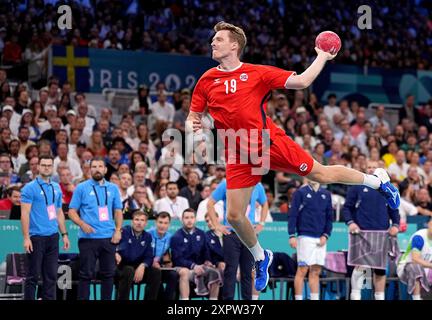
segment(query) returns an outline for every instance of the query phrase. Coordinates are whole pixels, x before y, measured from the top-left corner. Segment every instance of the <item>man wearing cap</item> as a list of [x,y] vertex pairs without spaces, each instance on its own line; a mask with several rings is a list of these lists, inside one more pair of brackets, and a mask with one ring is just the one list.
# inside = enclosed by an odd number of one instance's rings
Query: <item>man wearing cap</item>
[[9,97],[13,102],[13,105],[9,104],[5,104],[2,109],[2,116],[4,116],[8,119],[9,123],[9,127],[12,133],[12,134],[16,136],[18,132],[18,128],[21,120],[21,116],[16,112],[15,111],[13,106],[15,102],[13,98]]
[[78,245],[80,253],[80,264],[78,296],[79,300],[88,300],[90,296],[90,286],[91,280],[95,279],[96,260],[99,260],[99,274],[101,281],[101,300],[111,300],[116,264],[115,258],[116,244],[118,244],[121,238],[121,231],[123,220],[122,209],[122,205],[118,188],[115,184],[108,182],[104,178],[107,169],[103,158],[97,156],[91,160],[90,166],[90,170],[92,178],[81,183],[77,186],[73,194],[68,213],[71,220],[80,227],[78,236],[79,240]]
[[71,127],[74,125],[76,118],[76,112],[73,110],[68,110],[66,113],[66,118],[68,123],[65,125],[65,129],[67,132],[69,137],[71,135],[72,129]]
[[42,276],[42,300],[56,300],[56,290],[58,263],[59,245],[59,239],[58,230],[60,229],[64,244],[65,251],[69,248],[69,241],[62,209],[62,194],[59,185],[51,180],[53,169],[53,159],[49,156],[42,156],[39,160],[39,171],[40,175],[34,180],[25,185],[21,194],[21,217],[22,231],[24,238],[24,247],[28,260],[28,267],[25,284],[25,290],[24,299],[29,300],[34,300],[39,277]]

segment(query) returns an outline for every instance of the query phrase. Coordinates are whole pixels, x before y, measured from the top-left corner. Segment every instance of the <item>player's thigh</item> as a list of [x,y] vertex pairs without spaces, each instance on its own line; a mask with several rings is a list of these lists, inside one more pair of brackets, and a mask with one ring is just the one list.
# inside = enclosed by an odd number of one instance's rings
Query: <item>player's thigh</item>
[[232,216],[236,216],[245,215],[246,210],[249,203],[254,186],[249,187],[237,189],[227,189],[227,211],[228,215]]
[[301,176],[305,176],[309,174],[313,169],[315,162],[311,155],[299,145],[290,138],[290,137],[286,136],[278,136],[275,140],[271,146],[270,151],[270,169],[275,170],[281,171],[289,173],[293,173]]

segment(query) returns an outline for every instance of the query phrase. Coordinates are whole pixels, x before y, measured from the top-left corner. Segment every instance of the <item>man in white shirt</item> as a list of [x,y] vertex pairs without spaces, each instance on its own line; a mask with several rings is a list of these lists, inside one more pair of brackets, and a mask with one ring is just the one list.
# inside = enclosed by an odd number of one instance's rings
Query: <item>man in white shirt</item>
[[21,119],[20,115],[14,111],[14,109],[12,105],[7,104],[3,106],[2,111],[2,116],[6,117],[8,119],[9,123],[9,127],[13,135],[16,136],[18,135],[18,130]]
[[158,136],[161,137],[161,135],[165,129],[171,127],[173,123],[175,113],[175,109],[173,105],[167,101],[167,93],[164,91],[160,91],[158,95],[158,100],[151,105],[150,109],[152,113],[152,117],[155,122],[154,127]]
[[168,212],[173,219],[181,219],[183,211],[189,208],[189,203],[187,199],[178,195],[179,191],[177,183],[173,182],[169,182],[166,186],[167,190],[167,196],[163,198],[156,201],[154,206],[154,210],[158,213],[164,211]]
[[376,110],[376,114],[374,117],[370,118],[369,123],[370,121],[372,125],[375,129],[377,126],[378,125],[383,125],[386,127],[390,130],[390,126],[387,120],[384,119],[385,113],[385,108],[383,105],[379,105]]
[[339,106],[336,105],[336,95],[334,94],[329,94],[328,97],[328,105],[325,106],[323,111],[328,120],[332,125],[333,123],[333,118],[335,114],[340,113],[340,109]]
[[404,180],[407,176],[407,173],[410,166],[406,161],[405,153],[403,150],[399,150],[396,154],[396,162],[391,164],[388,168],[388,172],[391,178],[399,183]]
[[27,162],[27,160],[24,155],[19,153],[20,146],[20,142],[18,139],[14,139],[9,142],[9,151],[13,165],[13,171],[18,174],[21,166],[22,165]]
[[89,116],[88,115],[89,109],[87,103],[84,101],[80,102],[77,109],[78,117],[81,117],[85,119],[85,126],[84,131],[87,132],[92,132],[95,124],[96,123],[95,119]]
[[[204,200],[202,200],[199,204],[197,211],[196,220],[199,221],[206,221],[205,217],[207,213],[207,206],[210,196],[211,193],[215,190],[218,185],[218,181],[213,181],[210,186],[204,186],[203,191],[202,190],[201,195]],[[223,201],[218,201],[215,205],[215,210],[218,216],[219,222],[221,222],[223,218],[224,210]]]
[[68,158],[68,144],[66,143],[59,143],[57,147],[57,152],[58,156],[54,159],[54,172],[57,172],[57,168],[60,162],[62,161],[67,163],[71,172],[73,179],[81,178],[82,174],[82,170],[79,162],[73,158]]

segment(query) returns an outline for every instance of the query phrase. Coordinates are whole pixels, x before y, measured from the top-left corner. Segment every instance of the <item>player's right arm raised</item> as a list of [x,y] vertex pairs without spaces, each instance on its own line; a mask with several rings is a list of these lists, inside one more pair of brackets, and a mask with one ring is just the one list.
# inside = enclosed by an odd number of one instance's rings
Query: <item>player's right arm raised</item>
[[290,76],[286,82],[285,87],[288,89],[303,89],[309,87],[319,74],[327,61],[333,59],[337,54],[333,55],[320,49],[316,47],[315,48],[318,55],[311,65],[302,73],[298,75],[294,75]]

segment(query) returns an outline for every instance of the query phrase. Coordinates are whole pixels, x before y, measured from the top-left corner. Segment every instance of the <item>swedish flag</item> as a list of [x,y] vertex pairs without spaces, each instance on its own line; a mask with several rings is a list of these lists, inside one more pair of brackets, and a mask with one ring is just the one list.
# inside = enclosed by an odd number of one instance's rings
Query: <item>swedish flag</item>
[[89,70],[90,62],[88,48],[83,47],[63,46],[52,46],[52,67],[53,74],[59,78],[61,82],[68,80],[71,84],[74,90],[82,92],[88,92],[90,87],[89,80]]

